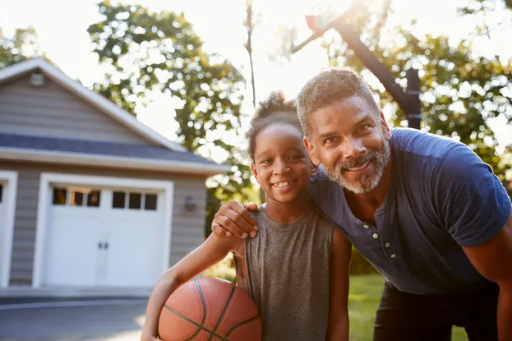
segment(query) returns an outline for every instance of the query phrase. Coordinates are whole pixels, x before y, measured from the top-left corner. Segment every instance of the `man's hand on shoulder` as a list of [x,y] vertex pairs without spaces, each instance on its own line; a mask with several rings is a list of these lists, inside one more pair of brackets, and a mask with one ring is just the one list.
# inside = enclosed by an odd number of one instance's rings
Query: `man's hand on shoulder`
[[250,215],[248,211],[256,211],[258,207],[255,203],[250,203],[243,205],[237,201],[231,200],[220,208],[213,219],[211,228],[212,232],[220,236],[227,237],[234,235],[242,239],[249,237],[247,236],[255,237],[258,230],[256,223]]

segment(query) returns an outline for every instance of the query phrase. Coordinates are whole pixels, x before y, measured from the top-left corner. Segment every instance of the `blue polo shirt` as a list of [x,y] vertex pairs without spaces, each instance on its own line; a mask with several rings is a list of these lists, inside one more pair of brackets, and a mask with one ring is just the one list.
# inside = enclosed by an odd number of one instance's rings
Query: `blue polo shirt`
[[310,185],[310,195],[323,214],[342,230],[349,240],[370,263],[391,283],[401,291],[421,295],[433,295],[444,294],[478,287],[486,282],[469,261],[462,248],[480,245],[496,235],[504,225],[510,214],[511,202],[504,187],[489,167],[467,146],[442,137],[411,129],[393,129],[391,141],[393,171],[391,183],[383,203],[375,212],[376,225],[357,219],[352,213],[345,198],[343,188],[331,180],[320,170]]

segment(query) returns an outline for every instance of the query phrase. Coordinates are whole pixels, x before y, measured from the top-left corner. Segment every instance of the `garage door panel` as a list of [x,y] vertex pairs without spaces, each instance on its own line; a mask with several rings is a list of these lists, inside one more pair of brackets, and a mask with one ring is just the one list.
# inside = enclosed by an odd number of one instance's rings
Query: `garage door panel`
[[83,286],[92,286],[97,284],[98,242],[100,238],[102,219],[95,218],[93,214],[75,214],[59,209],[52,213],[51,227],[47,239],[46,276],[43,283],[50,285]]
[[144,219],[139,218],[135,219],[114,219],[109,225],[109,246],[107,255],[106,280],[106,285],[111,286],[122,286],[143,287],[154,286],[158,278],[161,274],[161,245],[162,225],[161,220],[158,215],[154,214]]

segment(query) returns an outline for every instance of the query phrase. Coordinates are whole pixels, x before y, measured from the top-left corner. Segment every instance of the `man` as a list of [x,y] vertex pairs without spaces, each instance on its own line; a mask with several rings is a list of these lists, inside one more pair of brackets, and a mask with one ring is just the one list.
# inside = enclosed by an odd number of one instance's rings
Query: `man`
[[[306,84],[297,98],[297,108],[305,136],[304,141],[313,162],[321,167],[310,186],[310,194],[317,208],[344,232],[349,240],[387,280],[375,321],[374,340],[430,340],[437,341],[450,340],[452,324],[464,327],[471,341],[512,340],[512,219],[510,198],[490,167],[466,146],[445,138],[410,129],[390,129],[367,87],[361,79],[350,71],[333,69],[320,73]],[[215,233],[243,237],[254,236],[254,222],[243,206],[233,201],[219,209],[211,227]]]

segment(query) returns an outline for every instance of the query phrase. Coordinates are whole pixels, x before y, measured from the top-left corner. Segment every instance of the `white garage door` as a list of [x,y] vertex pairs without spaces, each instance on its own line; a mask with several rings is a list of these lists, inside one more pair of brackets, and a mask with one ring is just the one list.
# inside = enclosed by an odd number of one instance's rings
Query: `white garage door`
[[8,247],[5,240],[6,238],[6,220],[5,218],[7,213],[6,210],[6,187],[4,183],[0,182],[0,287],[2,287],[2,283],[6,280],[2,277],[6,275],[4,267],[6,266],[6,262],[3,248]]
[[43,264],[42,285],[87,287],[92,286],[131,287],[153,287],[162,272],[163,246],[165,197],[162,192],[154,191],[86,187],[52,186],[45,240],[45,254]]
[[0,237],[2,242],[3,240],[3,233],[5,229],[5,223],[6,219],[4,219],[5,215],[6,215],[5,208],[6,207],[5,200],[6,195],[5,190],[5,186],[1,181],[0,183]]

